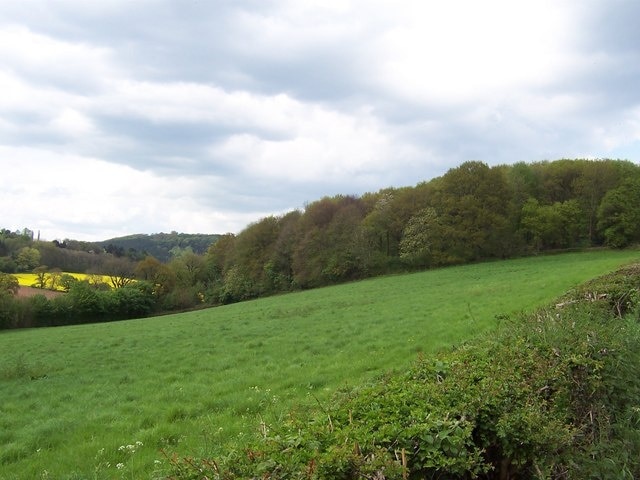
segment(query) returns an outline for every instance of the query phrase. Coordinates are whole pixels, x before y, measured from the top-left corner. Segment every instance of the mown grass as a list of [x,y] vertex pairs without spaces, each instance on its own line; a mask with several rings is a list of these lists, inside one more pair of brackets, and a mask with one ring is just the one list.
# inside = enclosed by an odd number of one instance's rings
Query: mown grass
[[[564,293],[570,287],[639,258],[638,251],[599,251],[496,262],[376,279],[281,296],[190,313],[123,322],[7,332],[0,333],[0,479],[47,478],[151,478],[157,470],[161,449],[182,454],[211,455],[227,442],[238,442],[256,431],[261,417],[268,421],[297,403],[322,402],[338,387],[355,384],[387,370],[404,368],[420,352],[428,353],[457,344],[496,325],[496,315],[529,310]],[[125,446],[143,443],[133,451]]]

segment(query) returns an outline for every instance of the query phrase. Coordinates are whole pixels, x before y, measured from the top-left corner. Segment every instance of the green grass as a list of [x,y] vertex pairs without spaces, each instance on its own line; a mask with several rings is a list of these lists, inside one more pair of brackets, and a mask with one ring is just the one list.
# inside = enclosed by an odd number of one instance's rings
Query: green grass
[[[421,352],[430,353],[459,343],[495,326],[497,315],[529,310],[557,297],[575,285],[639,258],[635,251],[601,251],[521,259],[450,268],[409,275],[392,276],[183,314],[114,323],[0,332],[0,479],[152,478],[161,449],[182,454],[205,455],[255,432],[261,417],[268,421],[295,404],[322,401],[338,387],[354,385],[388,369],[402,369]],[[125,447],[138,441],[143,443],[132,452]]]

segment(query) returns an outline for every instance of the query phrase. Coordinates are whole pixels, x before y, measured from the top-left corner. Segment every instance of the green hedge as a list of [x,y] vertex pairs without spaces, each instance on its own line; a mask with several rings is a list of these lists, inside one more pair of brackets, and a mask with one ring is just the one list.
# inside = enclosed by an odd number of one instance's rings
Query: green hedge
[[357,389],[337,393],[331,403],[315,409],[293,411],[278,423],[260,425],[260,434],[248,445],[229,449],[225,455],[215,460],[171,457],[169,478],[183,479],[389,479],[640,478],[640,329],[638,323],[640,266],[631,266],[581,286],[549,307],[522,318],[502,318],[498,329],[485,337],[434,358],[420,358],[404,372],[393,372]]

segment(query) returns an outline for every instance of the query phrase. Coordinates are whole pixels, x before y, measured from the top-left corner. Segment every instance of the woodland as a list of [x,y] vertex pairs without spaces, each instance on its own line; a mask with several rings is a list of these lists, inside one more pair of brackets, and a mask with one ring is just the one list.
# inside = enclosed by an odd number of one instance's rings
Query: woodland
[[[0,290],[0,328],[57,325],[133,318],[165,312],[231,303],[288,291],[312,288],[386,274],[561,251],[601,247],[626,248],[640,241],[640,167],[628,160],[564,160],[493,166],[477,161],[467,162],[434,179],[406,187],[382,189],[374,193],[325,197],[285,214],[262,218],[238,233],[202,237],[190,243],[181,233],[163,234],[166,257],[126,244],[80,242],[68,239],[49,242],[34,240],[33,231],[0,230],[0,272],[4,272]],[[43,275],[42,288],[53,287],[65,271],[97,275],[81,282],[67,279],[66,295],[49,300],[43,297],[15,298],[15,282],[6,276],[12,273],[38,271]],[[206,250],[201,246],[203,240],[212,242]],[[97,274],[111,279],[106,284]]]

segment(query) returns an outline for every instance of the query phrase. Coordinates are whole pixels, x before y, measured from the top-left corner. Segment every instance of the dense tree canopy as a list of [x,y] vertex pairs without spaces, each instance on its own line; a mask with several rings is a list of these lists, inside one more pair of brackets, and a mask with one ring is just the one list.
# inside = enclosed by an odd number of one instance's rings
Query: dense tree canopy
[[618,187],[608,191],[603,198],[598,211],[598,226],[607,244],[614,247],[624,247],[638,241],[640,237],[640,179],[629,177]]
[[[617,160],[560,160],[552,162],[520,163],[491,167],[480,161],[467,162],[437,178],[410,187],[387,188],[360,196],[339,195],[310,202],[304,209],[259,219],[237,234],[211,235],[160,234],[151,236],[137,235],[95,244],[70,240],[47,242],[34,241],[32,230],[16,231],[0,230],[0,272],[38,271],[41,275],[40,287],[51,288],[54,282],[69,293],[68,298],[77,300],[81,318],[91,318],[86,309],[97,308],[93,319],[120,318],[134,311],[154,312],[228,303],[295,289],[310,288],[386,273],[501,258],[555,250],[596,246],[625,247],[640,242],[640,167],[632,162]],[[119,293],[118,302],[102,303],[100,294],[86,289],[105,290],[99,275],[79,286],[60,272],[84,272],[108,275],[113,290],[139,286]],[[128,297],[144,307],[127,310],[121,305]],[[163,247],[163,259],[139,249]],[[41,304],[30,311],[44,311]],[[7,293],[2,301],[11,301]]]

